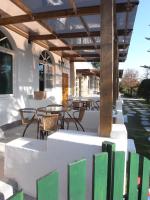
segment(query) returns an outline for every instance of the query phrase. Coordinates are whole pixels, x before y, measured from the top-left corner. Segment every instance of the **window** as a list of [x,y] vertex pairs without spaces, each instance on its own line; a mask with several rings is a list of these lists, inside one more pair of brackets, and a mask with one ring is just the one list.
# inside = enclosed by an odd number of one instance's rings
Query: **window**
[[12,47],[7,37],[0,31],[0,46],[8,49],[12,50]]
[[47,88],[49,89],[53,88],[53,69],[51,57],[50,53],[47,51],[43,51],[40,56],[39,59],[39,91],[43,91]]
[[5,53],[5,49],[6,47],[8,53],[8,49],[11,49],[12,51],[11,43],[10,45],[9,41],[5,35],[0,31],[0,46],[3,47],[3,51],[1,51],[1,47],[0,49],[0,94],[12,94],[13,92],[13,58],[11,54],[7,53]]

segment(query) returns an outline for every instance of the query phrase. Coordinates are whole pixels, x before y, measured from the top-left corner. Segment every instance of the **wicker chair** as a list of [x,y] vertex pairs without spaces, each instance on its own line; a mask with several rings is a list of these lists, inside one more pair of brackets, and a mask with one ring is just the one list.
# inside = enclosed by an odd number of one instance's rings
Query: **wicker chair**
[[67,131],[69,129],[69,125],[70,123],[74,123],[77,129],[78,130],[79,130],[79,126],[83,131],[85,131],[81,123],[82,120],[84,116],[85,110],[85,108],[84,107],[80,107],[82,108],[78,108],[80,109],[73,112],[73,116],[67,112],[68,116],[69,117],[64,117],[64,121],[67,125]]
[[35,118],[36,114],[36,109],[32,108],[22,108],[24,109],[19,109],[20,114],[21,118],[21,121],[22,125],[25,125],[25,129],[24,129],[22,137],[23,135],[23,138],[25,134],[27,129],[32,122],[33,124],[33,122],[38,120]]
[[53,133],[53,132],[57,131],[58,127],[58,119],[59,115],[57,114],[52,114],[50,115],[46,115],[42,116],[39,120],[39,127],[40,139],[44,139],[45,135],[47,137],[48,135]]

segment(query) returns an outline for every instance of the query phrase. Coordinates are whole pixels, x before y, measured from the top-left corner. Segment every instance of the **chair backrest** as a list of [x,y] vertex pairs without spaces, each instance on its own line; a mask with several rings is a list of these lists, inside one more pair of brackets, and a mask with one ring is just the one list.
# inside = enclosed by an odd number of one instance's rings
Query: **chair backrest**
[[62,107],[64,105],[60,104],[53,103],[48,105],[46,106],[48,107]]
[[23,125],[25,125],[29,123],[30,123],[30,122],[34,117],[36,113],[36,109],[32,108],[22,108],[24,109],[19,109],[20,114],[21,118],[21,121]]
[[37,110],[37,117],[41,117],[47,114],[46,109],[46,107],[39,107]]
[[57,114],[53,114],[51,115],[47,115],[46,117],[46,115],[42,117],[41,121],[43,129],[43,130],[48,131],[56,131],[58,127],[58,119],[59,115]]
[[81,102],[77,100],[78,101],[73,101],[72,103],[73,109],[77,110],[76,109],[78,110],[81,106],[82,105],[84,104],[82,103]]

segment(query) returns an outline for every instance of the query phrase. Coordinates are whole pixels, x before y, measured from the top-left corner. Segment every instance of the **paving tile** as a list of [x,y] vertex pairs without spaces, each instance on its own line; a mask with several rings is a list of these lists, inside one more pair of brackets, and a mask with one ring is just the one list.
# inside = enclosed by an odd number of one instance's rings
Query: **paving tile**
[[[150,127],[144,127],[144,129],[148,132],[150,132]],[[150,140],[150,137],[149,138]]]
[[141,117],[141,121],[148,121],[150,120],[146,117]]
[[127,116],[132,116],[130,117],[135,116],[135,114],[129,113],[128,112]]
[[136,112],[134,111],[130,111],[129,114],[136,114]]
[[141,124],[144,126],[150,126],[150,122],[146,121],[142,121]]

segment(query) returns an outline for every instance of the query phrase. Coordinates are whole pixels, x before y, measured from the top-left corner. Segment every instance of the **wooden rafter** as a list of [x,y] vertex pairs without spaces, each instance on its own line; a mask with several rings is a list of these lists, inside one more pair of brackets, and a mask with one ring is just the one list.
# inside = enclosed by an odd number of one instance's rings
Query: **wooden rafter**
[[[88,36],[87,32],[71,32],[73,33],[67,32],[69,33],[57,33],[56,35],[52,34],[38,35],[30,35],[29,38],[30,41],[39,40],[49,40],[56,39],[60,38],[58,39],[71,38],[79,38],[88,37]],[[95,37],[99,37],[100,35],[100,31],[91,31],[93,32],[89,32],[90,36]],[[117,29],[117,34],[118,36],[122,36],[126,33],[124,29],[119,29],[118,31]],[[131,33],[132,29],[127,29],[127,34]]]
[[[80,56],[86,58],[98,58],[101,56],[97,53],[83,53],[85,54],[81,53],[80,52]],[[70,58],[79,57],[79,55],[75,54],[70,54],[64,53],[61,55],[65,58]],[[126,55],[126,53],[119,53],[119,57],[125,57]]]
[[[63,18],[75,16],[89,15],[96,14],[100,14],[100,7],[98,4],[97,6],[85,7],[77,8],[77,13],[75,13],[73,9],[68,9],[51,11],[35,13],[22,15],[9,17],[0,18],[0,25],[4,25],[20,23],[35,21],[41,20],[44,19]],[[128,10],[129,11],[133,9],[134,7],[134,6],[138,5],[138,2],[133,2],[129,4],[125,3],[118,3],[116,6],[116,11],[119,12],[124,12]]]
[[[95,48],[96,48],[97,45],[96,44],[95,38],[90,35],[90,31],[89,28],[84,19],[80,14],[79,16],[79,20],[80,18],[81,23],[85,29],[88,37],[90,38],[93,43]],[[77,17],[77,7],[75,1],[76,0],[69,0],[69,2],[73,9]]]
[[[30,9],[24,4],[22,0],[18,1],[19,0],[9,0],[11,1],[17,6],[29,15],[31,16],[32,13]],[[51,33],[50,35],[56,38],[57,38],[56,34],[52,28],[46,24],[47,23],[39,19],[38,22],[38,23],[46,29]],[[34,41],[38,44],[46,48],[47,49],[49,49],[48,45],[49,46],[53,46],[54,48],[54,45],[48,41],[47,40],[45,45],[45,43],[42,43],[42,41]],[[69,44],[64,40],[62,39],[64,38],[59,38],[66,46],[67,44],[70,51],[71,49],[71,48]],[[27,35],[28,41],[31,42],[30,40],[30,36],[28,33]],[[6,27],[14,26],[16,25],[5,25]],[[60,52],[56,52],[56,54],[61,55]]]
[[[72,50],[94,50],[94,46],[92,45],[74,45],[76,46],[72,46]],[[65,46],[59,47],[61,46],[57,47],[49,47],[49,51],[61,51],[70,50],[70,47],[67,46],[63,47]],[[129,45],[130,44],[126,44],[122,43],[123,44],[118,44],[118,48],[120,49],[124,49],[125,48],[126,49]],[[96,49],[100,49],[100,45],[97,45]]]
[[[81,58],[72,58],[71,57],[70,62],[100,62],[100,58],[89,58],[85,59]],[[119,62],[123,62],[126,60],[120,59],[119,58]]]

